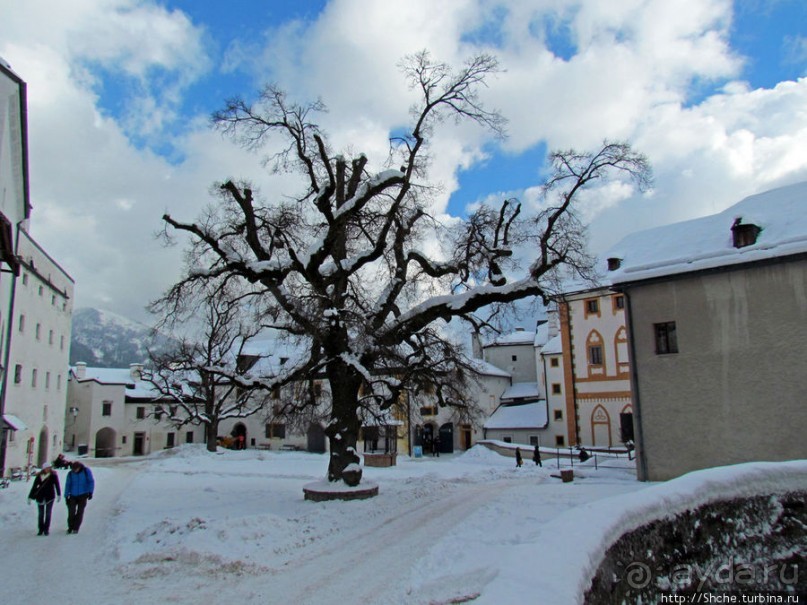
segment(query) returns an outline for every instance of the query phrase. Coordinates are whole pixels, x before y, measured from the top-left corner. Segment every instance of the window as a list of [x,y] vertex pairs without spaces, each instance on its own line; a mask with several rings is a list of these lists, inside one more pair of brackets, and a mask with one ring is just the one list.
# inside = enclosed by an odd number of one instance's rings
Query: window
[[555,368],[559,367],[559,359],[555,357],[554,357],[550,359],[550,366]]
[[136,419],[144,419],[145,417],[145,407],[139,406],[136,409]]
[[28,283],[28,274],[26,273],[24,273],[22,277],[22,281],[23,285],[27,285]]
[[193,443],[194,441],[194,436],[193,431],[189,431],[187,432],[186,433],[186,437],[185,442],[189,444]]
[[561,447],[565,446],[565,439],[563,435],[556,435],[555,438],[555,444],[557,447]]
[[624,295],[613,295],[612,300],[613,310],[615,314],[619,311],[624,310],[625,304]]
[[270,423],[265,425],[265,432],[266,438],[276,438],[285,439],[286,435],[285,424],[275,423]]
[[46,372],[45,379],[45,388],[48,389],[50,388],[50,380],[51,374],[50,372]]
[[322,384],[319,382],[315,382],[313,385],[313,391],[314,397],[318,398],[322,396]]
[[553,410],[553,417],[555,421],[561,421],[563,418],[563,414],[562,410],[558,409],[554,409],[556,410]]
[[122,437],[122,443],[124,446],[127,442],[127,437],[128,436],[124,435]]
[[49,330],[48,340],[49,342],[48,343],[49,345],[53,345],[54,343],[54,332],[53,330]]
[[506,443],[512,443],[512,436],[503,436],[502,440]]
[[174,432],[170,432],[166,434],[166,446],[167,448],[171,448],[175,446],[175,434]]
[[585,299],[584,304],[585,311],[584,313],[585,317],[593,315],[599,316],[600,312],[599,299],[595,298],[590,299]]
[[18,326],[18,330],[20,333],[24,332],[25,322],[25,315],[20,315],[19,317]]
[[535,446],[538,445],[538,436],[534,435],[530,435],[532,436],[529,436],[529,442],[531,446]]
[[421,416],[432,416],[437,414],[437,410],[436,406],[424,406],[420,408],[420,412]]
[[112,401],[103,401],[102,406],[102,416],[111,416],[112,414]]
[[61,390],[61,374],[58,374],[57,377],[57,390]]
[[33,369],[32,372],[31,387],[36,389],[37,383],[38,372],[37,369]]
[[602,347],[599,345],[592,345],[588,347],[588,360],[590,365],[601,366],[603,363]]
[[176,417],[178,409],[178,406],[174,405],[170,406],[169,407],[169,412],[171,417]]
[[61,336],[60,337],[60,350],[64,350],[64,345],[65,339],[63,335]]
[[40,285],[38,289],[38,295],[41,296],[43,295],[44,291],[44,290],[43,286]]
[[35,327],[35,336],[36,340],[40,340],[41,338],[41,324],[37,323]]
[[14,378],[14,383],[16,384],[20,384],[22,380],[22,365],[18,364],[15,365]]
[[512,361],[515,362],[518,360],[517,355],[512,355],[511,358]]
[[51,300],[51,305],[54,306],[55,306],[56,302],[56,296],[54,295],[52,295]]
[[161,406],[155,406],[154,413],[154,415],[157,420],[161,420],[165,412]]
[[553,383],[552,386],[552,394],[555,395],[560,395],[561,393],[561,384],[559,383]]
[[656,353],[660,355],[678,353],[676,326],[676,322],[667,322],[654,324],[656,348]]

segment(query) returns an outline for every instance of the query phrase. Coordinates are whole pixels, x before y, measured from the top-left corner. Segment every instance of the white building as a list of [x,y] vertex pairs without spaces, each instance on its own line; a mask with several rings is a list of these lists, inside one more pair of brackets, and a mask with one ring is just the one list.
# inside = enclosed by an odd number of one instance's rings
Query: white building
[[9,436],[6,448],[6,464],[7,468],[37,466],[56,457],[62,450],[73,295],[74,281],[23,229],[19,227],[17,239],[17,256],[22,271],[13,289],[12,323],[9,338],[10,345],[9,368],[5,394],[5,416],[18,426]]
[[534,332],[520,329],[500,337],[483,347],[484,358],[488,363],[506,370],[510,373],[511,383],[500,396],[496,407],[484,424],[484,438],[528,445],[563,446],[568,444],[563,381],[564,377],[557,314],[551,310],[548,319],[538,321]]
[[204,427],[191,425],[178,428],[166,420],[171,412],[171,401],[160,400],[160,395],[151,384],[141,380],[142,365],[134,364],[128,369],[90,368],[78,362],[70,371],[68,386],[68,404],[65,422],[65,449],[80,455],[86,454],[95,457],[110,457],[144,455],[185,443],[204,443]]
[[17,225],[23,224],[29,218],[31,210],[28,187],[28,168],[26,83],[10,69],[10,66],[0,57],[0,377],[0,416],[0,473],[4,473],[7,467],[6,460],[7,442],[22,426],[22,422],[6,412],[5,402],[9,371],[9,344],[11,324],[13,286],[19,271],[19,264],[16,258]]

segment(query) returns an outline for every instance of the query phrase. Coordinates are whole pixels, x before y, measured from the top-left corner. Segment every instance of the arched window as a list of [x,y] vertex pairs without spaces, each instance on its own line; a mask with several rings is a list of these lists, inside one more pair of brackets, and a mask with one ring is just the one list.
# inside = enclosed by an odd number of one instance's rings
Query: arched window
[[614,346],[617,374],[623,375],[629,373],[629,357],[627,332],[625,326],[621,326],[615,335],[614,342]]
[[605,351],[603,338],[597,330],[592,330],[589,334],[586,340],[586,348],[588,376],[602,376],[605,372]]

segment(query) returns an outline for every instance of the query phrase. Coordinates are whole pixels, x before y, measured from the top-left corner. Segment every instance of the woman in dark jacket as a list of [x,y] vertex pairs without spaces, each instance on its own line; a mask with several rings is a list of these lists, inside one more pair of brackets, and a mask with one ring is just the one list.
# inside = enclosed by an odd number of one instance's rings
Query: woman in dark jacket
[[55,499],[61,499],[61,490],[58,476],[56,472],[51,468],[51,464],[46,462],[41,470],[35,478],[28,497],[29,501],[34,500],[37,502],[38,510],[38,535],[48,535],[53,504]]

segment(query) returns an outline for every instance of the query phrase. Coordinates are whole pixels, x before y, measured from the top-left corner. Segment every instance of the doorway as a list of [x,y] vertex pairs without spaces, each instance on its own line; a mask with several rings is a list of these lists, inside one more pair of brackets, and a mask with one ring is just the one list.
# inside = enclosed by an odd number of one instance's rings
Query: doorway
[[133,456],[140,456],[144,455],[145,451],[145,432],[137,432],[134,434],[133,447]]

